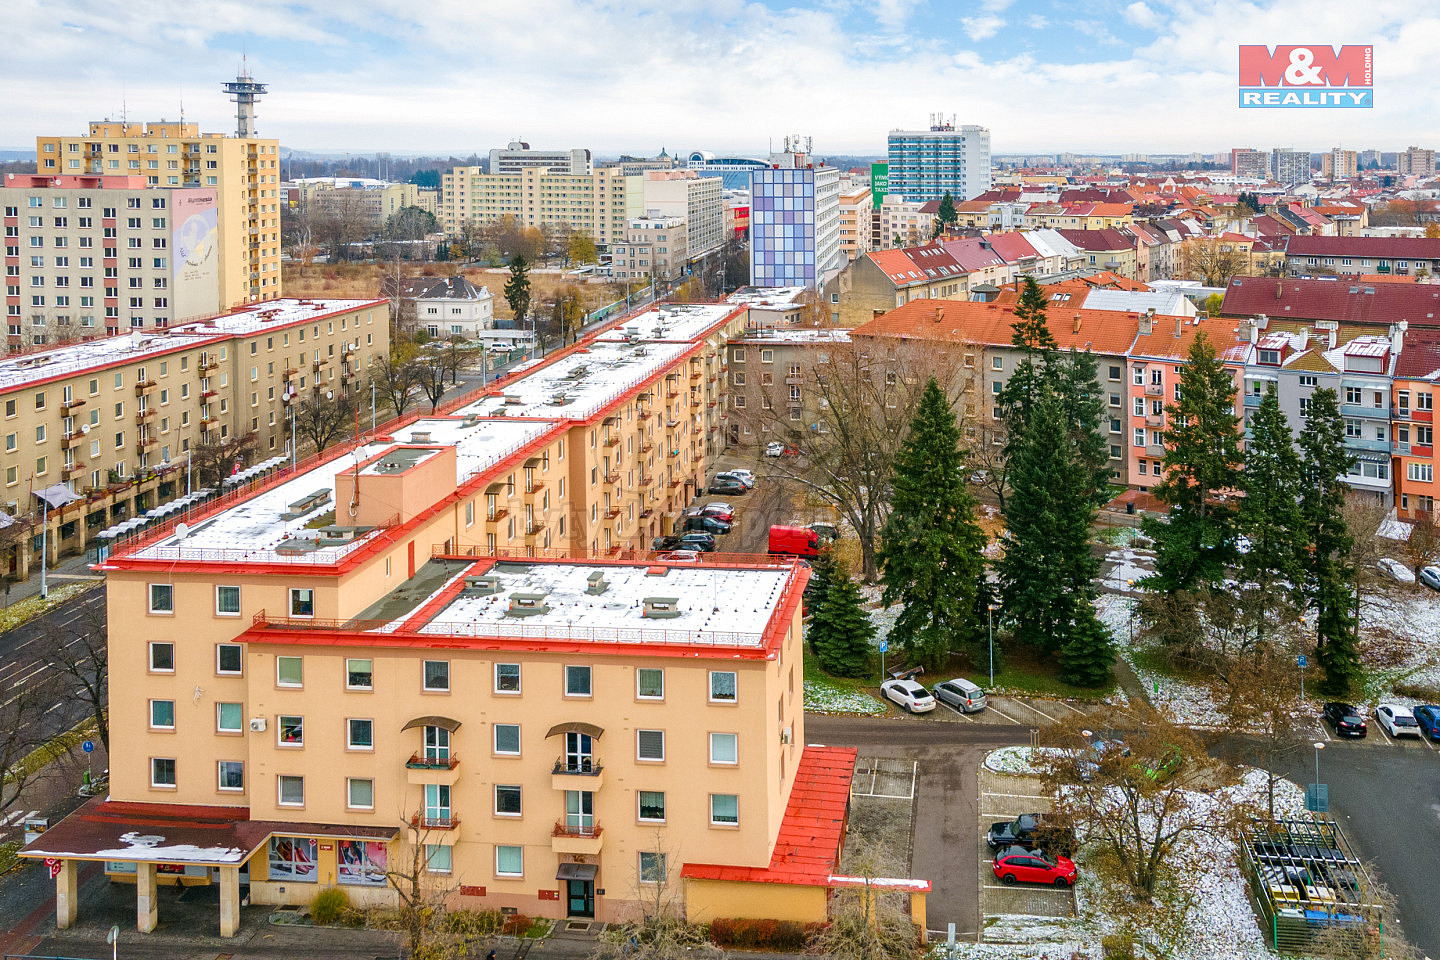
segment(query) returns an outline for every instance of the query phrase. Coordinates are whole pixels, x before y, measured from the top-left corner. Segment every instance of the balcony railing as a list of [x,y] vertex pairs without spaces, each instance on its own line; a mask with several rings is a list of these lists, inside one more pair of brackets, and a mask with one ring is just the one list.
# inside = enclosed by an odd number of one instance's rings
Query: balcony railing
[[412,755],[406,763],[407,769],[438,770],[448,770],[455,769],[458,765],[458,757],[452,755],[448,757],[432,757],[417,753]]
[[563,820],[557,821],[552,832],[552,837],[568,837],[597,838],[601,836],[603,829],[599,824],[593,822],[586,824],[582,823],[574,824]]
[[1163,384],[1152,384],[1154,383],[1145,385],[1145,394],[1149,396],[1163,396],[1164,392]]
[[573,758],[567,757],[560,757],[554,764],[553,774],[561,774],[583,776],[599,776],[603,769],[602,764],[590,757]]
[[460,825],[460,819],[451,815],[432,815],[415,813],[410,820],[411,826],[416,828],[427,829],[454,830]]

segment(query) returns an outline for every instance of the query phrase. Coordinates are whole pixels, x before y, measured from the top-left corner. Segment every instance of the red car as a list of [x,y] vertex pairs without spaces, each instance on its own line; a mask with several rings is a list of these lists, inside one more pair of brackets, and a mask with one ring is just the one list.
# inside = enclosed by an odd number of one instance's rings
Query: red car
[[1073,885],[1076,878],[1076,867],[1072,860],[1064,857],[1051,857],[1038,850],[1030,850],[1017,846],[1013,846],[995,856],[993,867],[994,875],[1008,886],[1019,882],[1047,884],[1062,888]]
[[729,504],[721,503],[712,503],[702,507],[700,512],[702,515],[709,516],[728,523],[733,523],[734,517],[734,510]]

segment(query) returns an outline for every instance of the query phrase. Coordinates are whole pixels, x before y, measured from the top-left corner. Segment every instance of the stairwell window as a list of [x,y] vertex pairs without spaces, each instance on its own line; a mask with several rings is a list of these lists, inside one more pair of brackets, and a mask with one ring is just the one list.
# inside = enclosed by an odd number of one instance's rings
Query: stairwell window
[[149,584],[149,613],[154,614],[174,614],[173,584]]

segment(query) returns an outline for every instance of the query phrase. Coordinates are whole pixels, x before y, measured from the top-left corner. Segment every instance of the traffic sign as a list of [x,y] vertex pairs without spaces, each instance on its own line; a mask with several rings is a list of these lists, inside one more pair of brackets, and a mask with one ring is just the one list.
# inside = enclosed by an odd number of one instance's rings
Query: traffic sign
[[51,879],[56,879],[60,874],[63,865],[59,859],[51,858],[46,858],[45,863],[49,871],[49,875]]
[[82,744],[82,749],[84,753],[89,754],[93,752],[95,748],[93,741],[85,740]]
[[879,644],[879,650],[882,654],[888,652],[888,641],[882,640]]
[[1303,654],[1298,656],[1298,665],[1301,669],[1307,667],[1307,656]]

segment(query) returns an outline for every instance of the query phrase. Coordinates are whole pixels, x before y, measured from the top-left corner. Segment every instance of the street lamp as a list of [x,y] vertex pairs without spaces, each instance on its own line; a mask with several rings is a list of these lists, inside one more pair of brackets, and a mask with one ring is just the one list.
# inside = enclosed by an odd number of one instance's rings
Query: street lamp
[[993,633],[993,612],[997,606],[992,603],[987,605],[987,621],[989,629],[989,638],[990,686],[993,690],[994,684],[994,656]]

